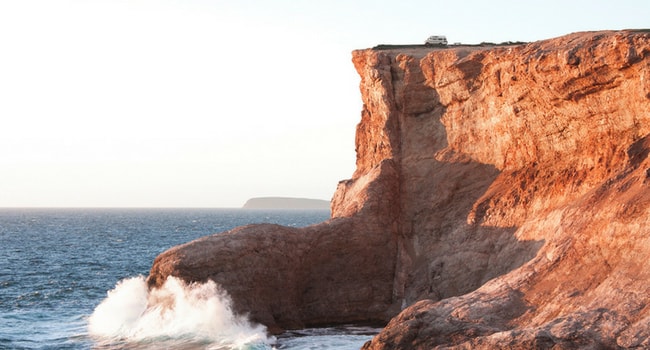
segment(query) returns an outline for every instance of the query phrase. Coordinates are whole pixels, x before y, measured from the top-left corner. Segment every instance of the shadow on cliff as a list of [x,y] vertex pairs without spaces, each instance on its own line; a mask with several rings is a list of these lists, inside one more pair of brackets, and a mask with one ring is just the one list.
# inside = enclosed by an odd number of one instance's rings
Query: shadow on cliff
[[485,198],[484,194],[491,188],[506,185],[508,180],[493,166],[470,161],[452,162],[432,160],[436,164],[430,168],[436,173],[430,176],[440,179],[432,186],[426,187],[418,183],[402,184],[403,188],[412,187],[421,191],[410,193],[422,204],[412,212],[406,212],[407,229],[403,233],[402,242],[407,258],[404,267],[409,270],[405,286],[405,304],[409,304],[422,299],[439,300],[468,293],[478,288],[491,279],[507,273],[521,266],[535,257],[545,241],[521,241],[514,235],[519,227],[508,225],[500,226],[485,224],[486,219],[497,221],[492,216],[495,208],[503,204],[498,197]]
[[[545,241],[519,241],[515,235],[518,227],[507,217],[521,205],[511,200],[513,189],[517,184],[508,174],[501,173],[495,166],[478,162],[460,150],[456,150],[448,144],[448,128],[458,128],[451,120],[442,121],[448,111],[442,103],[436,90],[430,86],[424,73],[413,64],[409,73],[394,73],[412,78],[412,83],[396,86],[395,96],[404,98],[396,105],[399,110],[400,148],[399,174],[401,211],[396,290],[402,301],[402,307],[423,299],[439,300],[471,292],[490,280],[518,268],[535,257]],[[461,71],[467,82],[471,83],[482,67],[480,54],[463,62]],[[428,103],[424,103],[413,96],[424,97]]]

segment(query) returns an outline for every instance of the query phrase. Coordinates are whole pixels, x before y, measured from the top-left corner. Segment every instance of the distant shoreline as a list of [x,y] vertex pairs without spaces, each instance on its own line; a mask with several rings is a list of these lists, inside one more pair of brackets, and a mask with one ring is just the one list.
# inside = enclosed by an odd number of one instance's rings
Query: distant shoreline
[[242,207],[244,209],[326,209],[330,210],[330,202],[325,200],[303,198],[281,197],[258,197],[249,199]]

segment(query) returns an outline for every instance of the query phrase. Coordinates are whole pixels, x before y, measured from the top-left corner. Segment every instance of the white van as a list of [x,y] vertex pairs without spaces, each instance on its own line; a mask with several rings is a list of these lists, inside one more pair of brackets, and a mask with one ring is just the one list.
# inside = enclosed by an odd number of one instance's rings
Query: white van
[[430,36],[425,42],[426,47],[427,46],[446,46],[448,43],[446,37],[447,36]]

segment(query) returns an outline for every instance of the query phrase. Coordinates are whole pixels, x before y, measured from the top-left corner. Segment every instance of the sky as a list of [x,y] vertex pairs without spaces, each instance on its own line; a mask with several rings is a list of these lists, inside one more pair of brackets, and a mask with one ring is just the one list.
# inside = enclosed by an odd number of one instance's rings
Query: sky
[[338,182],[351,177],[355,168],[354,135],[362,107],[358,85],[360,80],[351,63],[351,51],[381,44],[418,44],[431,35],[446,35],[449,42],[468,43],[541,40],[577,31],[650,27],[650,1],[523,1],[495,0],[491,1],[275,0],[0,0],[0,207],[240,207],[251,197],[276,196],[331,199]]

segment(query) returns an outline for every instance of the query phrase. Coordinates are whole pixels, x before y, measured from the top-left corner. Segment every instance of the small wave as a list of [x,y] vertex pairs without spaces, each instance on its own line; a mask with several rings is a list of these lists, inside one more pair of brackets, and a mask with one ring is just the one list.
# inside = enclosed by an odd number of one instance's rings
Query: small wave
[[100,348],[112,348],[111,344],[120,347],[129,347],[138,348],[159,345],[177,343],[192,343],[208,349],[270,349],[274,339],[267,337],[266,328],[261,325],[253,325],[247,318],[233,314],[230,297],[213,282],[189,284],[170,276],[161,288],[149,290],[144,277],[140,276],[125,279],[117,283],[116,287],[108,293],[107,298],[98,305],[88,320],[88,332]]
[[370,340],[381,331],[381,329],[367,326],[344,325],[338,327],[318,328],[314,328],[290,331],[285,332],[278,337],[276,346],[278,350],[288,350],[292,349],[309,350],[355,350],[361,348],[365,342]]

